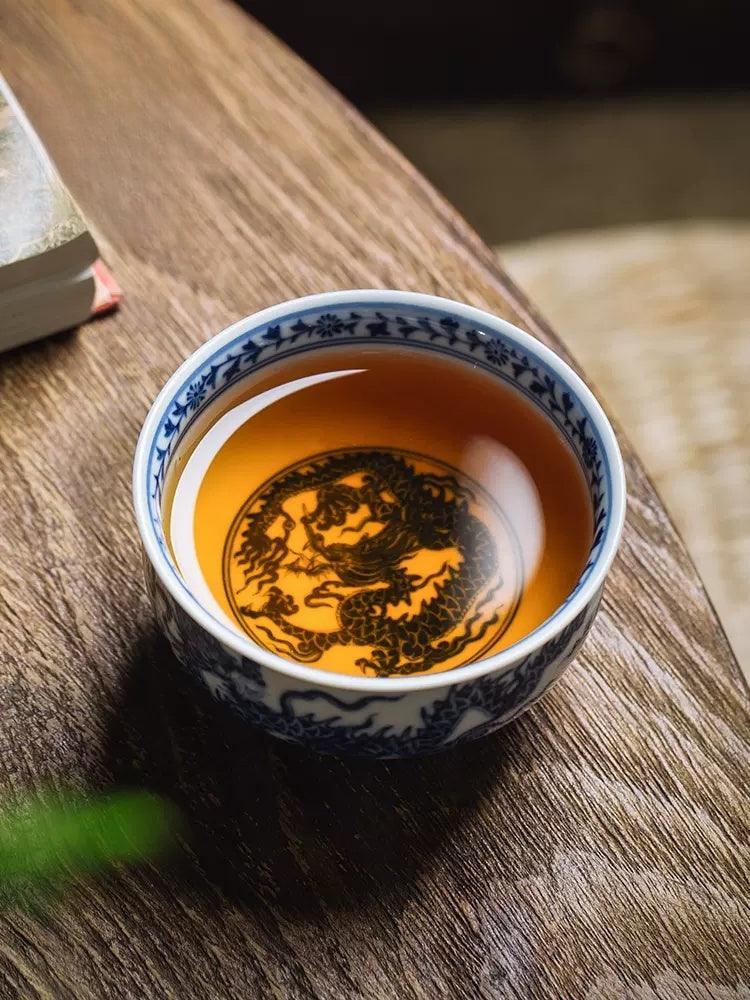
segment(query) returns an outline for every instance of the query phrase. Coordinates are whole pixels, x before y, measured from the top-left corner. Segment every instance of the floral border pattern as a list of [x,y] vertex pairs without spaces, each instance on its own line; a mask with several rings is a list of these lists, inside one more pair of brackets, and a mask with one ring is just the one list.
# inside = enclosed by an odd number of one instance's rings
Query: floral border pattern
[[269,325],[239,336],[235,342],[204,363],[202,370],[174,397],[152,450],[150,466],[150,505],[152,521],[160,541],[164,546],[160,507],[166,472],[173,450],[193,420],[219,394],[245,376],[251,370],[315,346],[342,342],[361,343],[404,341],[418,347],[465,358],[519,388],[530,401],[549,416],[578,455],[589,490],[593,515],[593,538],[588,559],[577,584],[564,603],[568,603],[586,580],[603,540],[607,524],[610,490],[603,445],[578,399],[544,365],[495,331],[481,330],[442,313],[411,315],[395,307],[379,307],[362,303],[361,307],[335,312],[320,309],[290,316],[285,322]]

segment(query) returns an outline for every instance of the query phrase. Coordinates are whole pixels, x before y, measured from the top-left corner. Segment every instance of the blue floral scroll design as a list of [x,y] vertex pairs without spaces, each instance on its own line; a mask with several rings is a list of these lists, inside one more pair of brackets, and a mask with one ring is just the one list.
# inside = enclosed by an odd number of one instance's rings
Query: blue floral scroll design
[[606,533],[610,496],[610,478],[603,445],[582,404],[546,365],[494,330],[478,329],[444,313],[423,311],[416,315],[371,303],[357,303],[354,308],[337,311],[320,308],[290,315],[283,321],[242,334],[206,361],[200,371],[175,394],[154,442],[149,467],[150,482],[149,497],[152,520],[159,541],[164,545],[160,510],[166,471],[175,447],[194,419],[218,396],[250,371],[312,348],[343,343],[406,342],[411,346],[465,359],[519,389],[537,408],[546,413],[578,456],[591,500],[593,519],[593,536],[588,561],[568,602],[584,583],[595,562]]
[[[318,688],[289,688],[280,695],[277,706],[268,703],[263,670],[256,662],[231,654],[207,633],[159,586],[151,572],[150,583],[155,595],[159,618],[178,659],[209,688],[215,699],[228,707],[246,721],[282,739],[304,745],[320,752],[379,758],[409,757],[436,752],[480,737],[499,728],[540,696],[580,647],[598,603],[598,596],[554,638],[510,669],[496,675],[489,675],[441,690],[441,696],[421,709],[419,724],[398,730],[391,725],[378,725],[378,708],[385,702],[397,702],[408,695],[339,696]],[[460,732],[462,722],[469,711],[485,718],[464,732]],[[369,714],[355,722],[347,721],[347,714],[366,710]],[[329,706],[330,712],[321,716],[322,706]],[[308,712],[304,706],[315,704]]]

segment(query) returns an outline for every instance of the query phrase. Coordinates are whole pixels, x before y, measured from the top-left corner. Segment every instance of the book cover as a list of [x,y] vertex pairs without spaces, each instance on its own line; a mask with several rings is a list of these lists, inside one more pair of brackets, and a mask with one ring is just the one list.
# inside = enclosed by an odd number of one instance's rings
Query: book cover
[[0,242],[0,292],[33,281],[42,280],[60,272],[83,269],[93,264],[99,253],[81,214],[40,141],[4,79],[0,76]]

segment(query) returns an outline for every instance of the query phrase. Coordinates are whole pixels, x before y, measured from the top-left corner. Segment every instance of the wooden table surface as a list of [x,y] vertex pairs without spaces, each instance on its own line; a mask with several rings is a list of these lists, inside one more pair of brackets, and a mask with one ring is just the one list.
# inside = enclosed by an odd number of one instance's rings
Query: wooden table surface
[[[461,219],[357,113],[238,8],[220,0],[3,0],[0,10],[1,66],[92,222],[126,297],[120,314],[0,358],[0,782],[8,798],[40,785],[95,791],[122,786],[150,787],[175,801],[184,815],[187,844],[179,857],[76,886],[55,905],[0,914],[0,992],[3,997],[350,998],[616,998],[693,1000],[749,997],[748,696],[696,572],[637,459],[623,441],[630,492],[627,528],[597,622],[581,656],[549,698],[497,736],[438,758],[390,764],[317,758],[244,729],[185,685],[156,630],[143,588],[130,496],[131,459],[139,426],[158,387],[186,354],[234,319],[287,297],[335,287],[390,286],[445,294],[497,312],[559,348],[556,338]],[[383,72],[394,72],[407,53],[383,53]],[[450,73],[448,53],[436,65]]]

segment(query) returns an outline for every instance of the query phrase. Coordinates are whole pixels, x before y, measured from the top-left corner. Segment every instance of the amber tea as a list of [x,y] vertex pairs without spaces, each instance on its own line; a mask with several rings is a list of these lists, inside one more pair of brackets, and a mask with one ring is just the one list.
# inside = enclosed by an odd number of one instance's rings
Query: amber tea
[[522,638],[549,617],[573,588],[585,564],[592,537],[592,515],[587,489],[576,457],[554,425],[512,388],[472,365],[424,350],[374,346],[317,350],[273,365],[243,384],[242,394],[213,407],[174,462],[164,504],[174,556],[189,585],[206,605],[257,644],[287,659],[330,671],[367,676],[399,676],[444,671],[488,657]]

